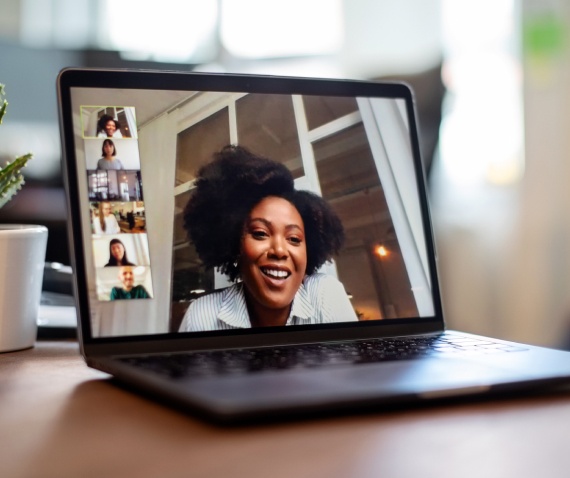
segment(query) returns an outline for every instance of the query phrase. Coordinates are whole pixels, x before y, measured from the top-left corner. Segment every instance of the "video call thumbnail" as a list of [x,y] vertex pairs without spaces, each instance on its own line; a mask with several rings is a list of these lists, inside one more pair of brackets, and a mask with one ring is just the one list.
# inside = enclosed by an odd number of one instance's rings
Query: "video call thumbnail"
[[107,138],[103,139],[85,139],[84,144],[87,170],[140,170],[140,161],[138,144],[138,140],[126,139],[112,139]]
[[96,268],[97,284],[97,296],[99,300],[104,301],[142,299],[149,299],[153,297],[153,293],[150,267],[140,266],[115,266],[111,267]]
[[137,134],[135,107],[120,106],[81,106],[81,115],[83,138],[128,138],[137,139]]
[[128,201],[143,201],[142,177],[140,171],[91,170],[93,171],[87,171],[88,189],[89,201],[115,200]]
[[146,232],[146,220],[144,202],[140,201],[95,201],[90,203],[91,209],[91,215],[92,233],[98,235],[116,234],[125,233],[142,233]]

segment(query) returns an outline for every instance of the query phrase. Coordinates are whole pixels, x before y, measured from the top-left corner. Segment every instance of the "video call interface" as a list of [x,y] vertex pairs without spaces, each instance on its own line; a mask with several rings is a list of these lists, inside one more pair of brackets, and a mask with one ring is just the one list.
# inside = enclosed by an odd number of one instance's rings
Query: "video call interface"
[[211,92],[123,90],[76,88],[72,90],[80,198],[84,214],[83,224],[93,337],[102,337],[189,332],[196,333],[273,326],[297,326],[433,316],[430,276],[404,100],[395,99]]
[[85,153],[93,253],[95,262],[98,300],[105,301],[139,299],[149,299],[153,298],[151,269],[149,260],[144,198],[143,194],[135,108],[122,106],[94,106],[86,105],[81,107],[82,128]]

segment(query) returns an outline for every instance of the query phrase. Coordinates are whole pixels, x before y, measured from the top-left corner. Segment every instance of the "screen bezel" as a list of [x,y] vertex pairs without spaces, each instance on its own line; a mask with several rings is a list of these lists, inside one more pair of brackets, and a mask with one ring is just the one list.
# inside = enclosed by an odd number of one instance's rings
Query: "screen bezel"
[[[421,161],[413,93],[405,83],[229,74],[222,74],[129,70],[80,69],[69,68],[61,71],[57,81],[58,91],[61,134],[62,138],[64,182],[67,196],[69,217],[68,226],[70,250],[75,279],[75,293],[81,341],[85,351],[90,348],[106,354],[121,349],[116,345],[130,343],[129,352],[139,351],[239,347],[332,340],[350,339],[436,332],[445,329],[438,279],[436,255],[427,197],[425,174]],[[196,333],[173,333],[111,337],[92,337],[85,262],[77,258],[85,258],[84,236],[81,231],[81,214],[79,190],[76,180],[78,173],[75,155],[75,141],[73,133],[71,91],[74,87],[112,88],[234,92],[336,96],[397,98],[405,100],[409,123],[410,138],[424,231],[434,307],[434,317],[411,318],[361,322],[298,326],[294,328],[281,327],[269,330],[261,328],[232,331],[216,331]]]

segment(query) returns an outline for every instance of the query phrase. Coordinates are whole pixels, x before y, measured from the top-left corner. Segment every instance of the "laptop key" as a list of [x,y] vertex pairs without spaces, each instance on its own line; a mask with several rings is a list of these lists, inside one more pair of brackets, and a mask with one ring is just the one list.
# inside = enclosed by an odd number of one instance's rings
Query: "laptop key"
[[323,344],[310,344],[269,348],[193,352],[120,358],[123,362],[174,378],[192,377],[225,374],[259,373],[265,371],[334,366],[349,364],[366,364],[384,361],[409,360],[432,354],[450,354],[498,353],[520,351],[526,348],[485,340],[458,338],[443,336],[416,337],[397,339],[375,339]]

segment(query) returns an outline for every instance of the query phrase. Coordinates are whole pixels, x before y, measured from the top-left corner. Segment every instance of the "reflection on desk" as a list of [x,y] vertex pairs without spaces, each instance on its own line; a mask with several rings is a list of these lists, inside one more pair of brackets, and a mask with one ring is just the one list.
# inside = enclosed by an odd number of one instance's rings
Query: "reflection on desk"
[[567,438],[570,419],[570,393],[564,393],[426,407],[268,425],[228,429],[218,428],[114,386],[103,373],[87,368],[79,354],[76,341],[39,341],[33,349],[0,355],[0,451],[1,475],[7,477],[149,477],[164,476],[276,478],[285,477],[439,477],[567,477],[569,466]]

